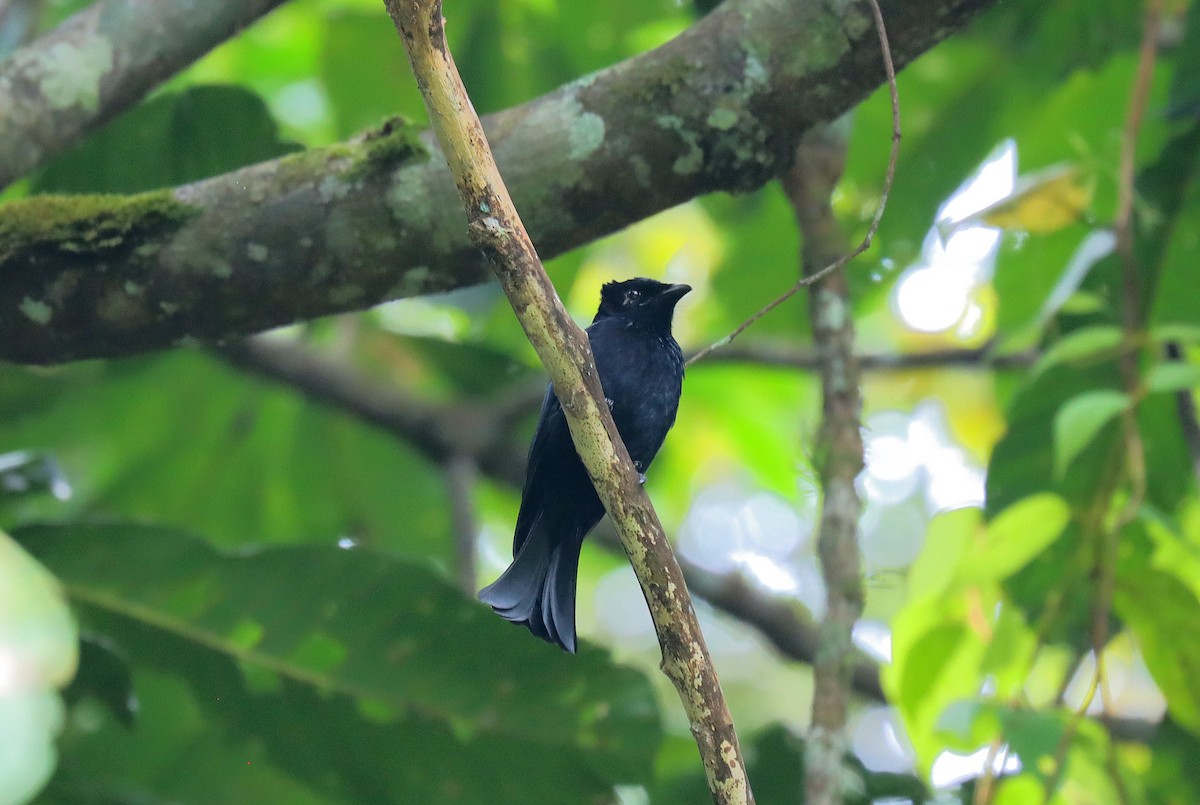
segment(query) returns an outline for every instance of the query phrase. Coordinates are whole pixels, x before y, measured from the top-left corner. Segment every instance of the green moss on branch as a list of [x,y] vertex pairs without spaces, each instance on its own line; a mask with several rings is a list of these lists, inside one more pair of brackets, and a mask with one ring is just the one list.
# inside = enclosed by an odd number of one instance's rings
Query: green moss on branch
[[201,211],[197,208],[177,201],[169,190],[131,195],[44,195],[13,202],[0,207],[0,263],[16,260],[27,261],[41,256],[52,258],[63,255],[96,255],[143,242],[146,237],[176,230],[186,221]]

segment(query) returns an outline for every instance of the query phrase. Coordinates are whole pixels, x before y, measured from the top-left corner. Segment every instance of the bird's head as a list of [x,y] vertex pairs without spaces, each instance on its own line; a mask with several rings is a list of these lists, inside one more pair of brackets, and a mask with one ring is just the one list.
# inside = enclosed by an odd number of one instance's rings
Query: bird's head
[[600,304],[594,322],[609,317],[619,317],[650,328],[664,329],[669,332],[675,304],[693,288],[685,284],[666,284],[645,277],[618,282],[609,282],[602,287]]

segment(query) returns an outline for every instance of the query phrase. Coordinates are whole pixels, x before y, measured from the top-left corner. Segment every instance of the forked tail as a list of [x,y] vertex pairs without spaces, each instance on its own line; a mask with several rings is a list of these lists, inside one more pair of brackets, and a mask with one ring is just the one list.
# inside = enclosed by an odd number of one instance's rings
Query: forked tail
[[524,625],[535,635],[572,653],[576,652],[575,607],[576,584],[582,536],[572,534],[552,544],[547,531],[535,524],[510,566],[497,580],[479,592],[479,599],[508,621]]

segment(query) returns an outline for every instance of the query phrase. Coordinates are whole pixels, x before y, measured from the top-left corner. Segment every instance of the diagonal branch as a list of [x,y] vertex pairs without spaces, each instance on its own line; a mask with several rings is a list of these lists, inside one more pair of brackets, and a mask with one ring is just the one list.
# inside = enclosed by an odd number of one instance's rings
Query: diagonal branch
[[[255,338],[217,353],[237,367],[358,418],[409,445],[434,464],[445,465],[458,455],[477,463],[484,475],[518,490],[524,477],[526,445],[512,436],[520,424],[519,416],[534,413],[544,393],[544,382],[517,387],[496,400],[476,405],[430,403],[302,344],[273,339]],[[818,627],[794,599],[766,591],[737,572],[715,574],[681,556],[679,562],[690,590],[718,609],[758,630],[782,657],[811,665],[815,661],[819,644]],[[851,677],[855,692],[868,700],[884,702],[877,664],[864,654],[856,656]],[[1134,719],[1103,719],[1111,734],[1123,740],[1146,742],[1154,735],[1155,725]],[[597,544],[611,550],[620,550],[619,540],[606,518],[594,534]],[[718,351],[708,363],[723,360],[739,348]]]
[[[146,198],[93,198],[80,203],[31,198],[0,210],[0,359],[40,363],[141,352],[186,343],[234,338],[289,322],[483,282],[489,278],[487,266],[463,231],[454,185],[440,158],[425,160],[413,139],[391,126],[375,136],[283,158]],[[728,0],[672,42],[487,119],[485,130],[542,258],[552,257],[706,192],[754,190],[788,166],[801,133],[852,108],[883,81],[878,40],[863,2]],[[884,4],[896,64],[903,65],[948,36],[997,0],[888,0]]]
[[17,51],[0,64],[0,176],[0,187],[6,186],[140,100],[152,88],[280,4],[284,0],[210,0],[188,3],[159,0],[100,0],[77,13],[49,33]]
[[739,741],[678,564],[604,400],[587,335],[569,318],[544,270],[498,170],[480,122],[473,109],[446,42],[441,0],[384,0],[398,30],[438,138],[463,201],[472,242],[485,253],[528,338],[550,376],[576,448],[609,517],[617,529],[643,591],[662,649],[661,668],[677,689],[701,755],[711,795],[717,805],[749,805],[753,802]]
[[[519,423],[514,415],[535,413],[545,391],[543,381],[517,388],[503,398],[484,404],[436,404],[413,396],[301,344],[274,339],[254,338],[218,351],[218,355],[238,368],[289,387],[315,401],[325,403],[378,428],[414,448],[433,463],[444,466],[460,456],[478,464],[483,474],[518,490],[525,476],[526,446],[512,437]],[[717,608],[758,629],[783,657],[810,664],[815,659],[818,640],[817,627],[795,600],[767,592],[738,573],[715,574],[681,556],[679,562],[689,589]],[[877,665],[862,655],[854,668],[856,692],[868,698],[883,701]],[[596,530],[596,543],[620,551],[620,541],[606,518]],[[717,353],[723,361],[733,351]]]
[[445,465],[460,456],[470,456],[486,474],[519,489],[524,477],[525,461],[524,447],[513,438],[515,416],[536,409],[546,391],[543,381],[513,389],[510,397],[485,404],[439,404],[419,398],[378,381],[363,372],[297,345],[276,339],[254,338],[222,348],[217,354],[235,366],[289,386],[315,400],[329,404],[406,441],[436,464]]

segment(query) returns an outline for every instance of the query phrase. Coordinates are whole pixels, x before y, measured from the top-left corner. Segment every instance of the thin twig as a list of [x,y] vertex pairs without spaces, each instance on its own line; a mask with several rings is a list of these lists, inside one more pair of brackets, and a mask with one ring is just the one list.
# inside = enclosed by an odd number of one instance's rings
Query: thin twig
[[890,154],[879,202],[874,216],[862,241],[855,249],[831,262],[819,270],[803,276],[789,289],[753,314],[728,335],[696,353],[686,362],[689,367],[714,351],[730,343],[760,319],[804,288],[816,283],[844,266],[871,246],[885,210],[893,181],[898,157],[901,133],[899,98],[894,64],[882,13],[877,0],[868,0],[871,6],[880,44],[891,101],[893,129]]
[[1098,547],[1098,588],[1093,610],[1092,639],[1100,681],[1101,698],[1105,715],[1111,715],[1111,698],[1102,658],[1108,635],[1108,625],[1115,582],[1118,542],[1121,529],[1135,519],[1145,499],[1147,486],[1144,443],[1137,419],[1138,404],[1143,394],[1139,365],[1140,345],[1143,341],[1138,259],[1136,255],[1133,210],[1135,193],[1136,147],[1147,104],[1156,59],[1163,4],[1163,0],[1148,0],[1143,22],[1143,31],[1137,69],[1131,91],[1122,140],[1118,180],[1118,207],[1114,224],[1123,288],[1121,308],[1124,348],[1118,358],[1123,387],[1131,402],[1122,413],[1122,427],[1125,449],[1125,471],[1130,487],[1127,501],[1112,526],[1105,530],[1103,541]]
[[1101,658],[1096,654],[1096,664],[1089,681],[1089,685],[1079,706],[1075,709],[1060,738],[1055,750],[1053,771],[1046,776],[1043,785],[1043,798],[1045,805],[1049,805],[1066,769],[1067,755],[1078,729],[1098,691],[1101,683]]
[[[952,367],[958,370],[996,371],[1010,369],[1027,369],[1037,362],[1039,354],[1033,350],[1008,353],[993,353],[994,343],[974,348],[950,348],[916,352],[866,353],[858,355],[859,367],[863,372],[906,372],[924,369],[938,369]],[[811,371],[821,369],[821,356],[814,350],[800,350],[789,344],[774,344],[752,341],[716,351],[707,358],[706,365],[722,363],[743,363]]]
[[465,206],[469,238],[487,257],[526,334],[550,376],[580,456],[612,521],[616,526],[648,604],[662,651],[662,669],[679,693],[703,762],[710,792],[716,805],[745,805],[753,800],[738,739],[678,563],[604,401],[587,337],[566,313],[537,255],[497,167],[484,131],[463,85],[445,38],[441,0],[384,0],[401,38],[433,127]]
[[[1104,716],[1112,716],[1112,698],[1108,683],[1105,655],[1109,634],[1109,622],[1115,585],[1117,556],[1121,529],[1137,517],[1146,496],[1145,448],[1137,418],[1139,402],[1143,394],[1139,365],[1140,345],[1143,341],[1138,262],[1136,254],[1133,211],[1135,194],[1136,148],[1155,66],[1163,0],[1148,0],[1144,16],[1141,46],[1124,127],[1118,173],[1118,207],[1114,221],[1116,248],[1121,268],[1122,287],[1121,314],[1124,348],[1118,358],[1123,387],[1130,401],[1122,415],[1124,473],[1129,483],[1128,499],[1110,525],[1097,528],[1096,561],[1096,589],[1092,605],[1091,641],[1096,670],[1088,693],[1064,735],[1057,754],[1055,774],[1047,780],[1045,792],[1048,803],[1064,771],[1067,747],[1095,693],[1099,690]],[[1111,771],[1119,794],[1125,796],[1123,783],[1114,767]],[[1114,494],[1119,486],[1113,483],[1111,489]]]
[[990,743],[984,763],[983,774],[977,782],[972,800],[972,805],[988,805],[992,800],[998,788],[995,784],[998,773],[1002,770],[1007,760],[1008,748],[999,736]]

